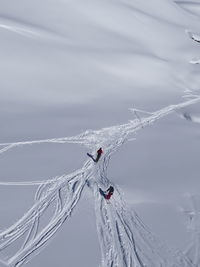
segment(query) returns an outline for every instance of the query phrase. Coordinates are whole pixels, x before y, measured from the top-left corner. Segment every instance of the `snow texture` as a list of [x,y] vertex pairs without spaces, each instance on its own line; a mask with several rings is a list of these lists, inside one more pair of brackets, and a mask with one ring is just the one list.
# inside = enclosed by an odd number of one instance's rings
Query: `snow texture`
[[[0,181],[0,186],[38,186],[33,204],[24,215],[13,224],[0,232],[0,260],[2,264],[9,265],[16,267],[28,262],[42,250],[59,230],[72,216],[75,209],[80,202],[85,188],[90,188],[93,194],[95,207],[96,223],[102,258],[100,263],[102,267],[195,267],[200,266],[199,249],[199,208],[193,206],[193,211],[186,211],[193,236],[190,244],[184,252],[170,248],[155,235],[151,231],[143,222],[135,211],[130,210],[123,198],[120,187],[111,182],[108,177],[108,167],[112,155],[118,151],[121,146],[133,140],[137,132],[165,117],[175,112],[188,121],[200,123],[199,117],[183,110],[187,107],[200,102],[198,74],[188,73],[188,63],[199,64],[199,59],[191,59],[189,41],[193,42],[197,52],[200,40],[197,28],[199,3],[195,1],[168,1],[151,0],[147,2],[135,1],[90,1],[69,1],[69,11],[67,11],[67,20],[62,28],[59,18],[54,21],[49,17],[49,28],[42,27],[43,16],[38,13],[37,22],[19,19],[12,15],[0,15],[0,29],[3,36],[13,39],[18,43],[21,37],[26,44],[33,44],[33,51],[39,43],[41,55],[46,49],[46,43],[50,47],[55,45],[55,57],[60,56],[59,51],[67,47],[67,51],[63,60],[67,62],[68,70],[76,69],[78,64],[83,65],[78,76],[88,85],[84,78],[83,69],[89,68],[91,85],[98,87],[97,80],[103,80],[93,69],[101,69],[113,77],[109,81],[111,89],[117,77],[126,82],[127,89],[133,80],[137,92],[144,89],[145,95],[149,94],[147,89],[151,88],[155,94],[157,88],[164,88],[163,81],[169,80],[165,87],[173,93],[173,83],[170,79],[178,69],[180,75],[177,79],[177,83],[181,83],[181,90],[187,88],[184,95],[185,101],[175,105],[167,105],[163,108],[153,112],[145,111],[135,108],[130,109],[136,118],[126,123],[104,128],[97,130],[87,130],[77,135],[58,138],[19,142],[8,142],[0,144],[0,154],[10,153],[16,148],[32,145],[49,144],[77,144],[86,147],[93,156],[101,146],[104,152],[97,164],[89,158],[82,167],[70,173],[44,180],[25,181],[13,182]],[[17,95],[10,84],[11,98],[23,97],[26,103],[43,101],[47,96],[40,94],[41,87],[36,87],[34,76],[29,84],[35,88],[27,93],[26,83],[18,84],[19,89]],[[98,58],[100,51],[102,57],[98,66],[92,65],[93,59],[85,63],[84,56],[86,51],[93,54]],[[112,184],[115,189],[114,195],[108,202],[100,193],[99,189],[106,190]],[[72,103],[84,98],[86,94],[79,92],[78,96],[69,93],[67,102]],[[60,101],[63,97],[61,89],[59,94],[52,92],[51,101]],[[82,83],[76,80],[70,83],[71,88],[82,88]],[[182,57],[182,50],[186,51],[188,59],[187,64]],[[65,77],[64,71],[56,76],[56,86],[58,78]],[[172,32],[176,40],[169,40],[168,32]],[[3,82],[2,90],[6,91],[7,80]],[[51,68],[41,75],[50,76]],[[71,15],[71,9],[78,17],[78,21]],[[28,63],[21,68],[24,78],[24,72],[27,67]],[[19,45],[18,50],[19,56],[24,47]],[[78,60],[74,63],[73,55],[78,55]],[[133,31],[131,25],[140,30]],[[39,59],[29,55],[33,61]],[[193,203],[199,198],[192,197]],[[40,68],[46,70],[45,65],[48,61]],[[101,94],[101,90],[97,90],[96,94]],[[87,89],[91,98],[93,94]],[[17,61],[18,52],[14,56]],[[6,92],[2,97],[7,98]],[[61,7],[58,12],[63,13]],[[122,58],[121,53],[126,53]],[[75,27],[71,28],[72,22]],[[107,90],[107,83],[104,89]]]
[[[26,212],[22,218],[5,230],[0,233],[0,250],[2,251],[6,249],[23,236],[23,239],[18,250],[11,256],[6,255],[6,257],[0,261],[7,265],[19,266],[26,262],[39,252],[72,214],[74,209],[81,198],[81,195],[85,186],[89,186],[94,193],[96,217],[97,228],[98,232],[102,255],[102,267],[111,266],[132,266],[145,267],[143,266],[156,267],[162,266],[171,267],[176,267],[193,266],[189,259],[178,251],[175,252],[169,249],[157,239],[143,223],[135,212],[131,213],[124,202],[117,186],[113,185],[116,188],[115,193],[109,204],[99,192],[99,188],[108,188],[110,182],[107,176],[107,170],[111,155],[117,151],[119,147],[129,140],[130,136],[138,131],[175,111],[178,111],[187,106],[200,102],[200,97],[192,97],[192,99],[176,105],[171,105],[157,111],[146,117],[139,118],[139,116],[128,123],[98,130],[88,131],[76,136],[43,140],[0,144],[4,148],[0,150],[0,153],[5,153],[8,149],[12,149],[17,146],[31,145],[45,143],[72,143],[85,145],[88,148],[93,149],[93,154],[100,147],[104,147],[104,153],[97,164],[90,160],[84,163],[82,168],[72,173],[41,182],[35,195],[35,204]],[[48,222],[40,229],[40,224],[46,212],[53,203],[54,212]],[[26,183],[20,182],[18,185],[38,185],[38,181]],[[2,185],[12,185],[12,183],[1,182]],[[17,185],[16,181],[13,185]]]

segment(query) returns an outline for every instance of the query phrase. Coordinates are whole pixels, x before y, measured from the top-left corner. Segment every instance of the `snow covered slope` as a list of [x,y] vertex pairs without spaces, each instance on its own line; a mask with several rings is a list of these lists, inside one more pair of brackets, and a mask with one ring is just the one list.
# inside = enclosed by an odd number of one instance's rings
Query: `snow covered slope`
[[[119,147],[129,140],[130,135],[138,131],[175,111],[196,103],[200,102],[200,96],[177,105],[172,105],[153,113],[149,116],[140,120],[136,119],[126,124],[115,126],[97,131],[87,131],[78,136],[54,139],[25,142],[0,144],[3,148],[0,151],[1,154],[17,146],[21,146],[33,144],[52,143],[76,143],[85,145],[89,148],[97,148],[101,146],[105,148],[104,154],[97,163],[90,160],[87,161],[82,168],[70,174],[57,177],[48,181],[34,182],[28,184],[33,185],[41,184],[38,189],[35,195],[35,203],[24,216],[14,224],[4,231],[0,232],[0,250],[3,251],[17,242],[18,247],[14,255],[7,256],[2,261],[3,264],[8,265],[20,266],[34,256],[52,237],[69,217],[80,199],[83,190],[86,184],[94,191],[96,211],[96,216],[97,226],[102,253],[102,266],[150,266],[152,267],[165,265],[170,267],[174,266],[193,266],[189,258],[180,253],[170,250],[157,240],[141,221],[136,213],[131,214],[129,210],[124,203],[121,195],[119,191],[115,193],[115,197],[110,206],[99,191],[102,188],[107,188],[110,184],[107,174],[108,163],[112,154],[117,151]],[[49,209],[54,210],[47,225],[41,227],[41,220]],[[16,185],[16,183],[4,183],[1,185]],[[21,182],[18,185],[27,185]],[[52,203],[55,203],[52,208]]]
[[[2,192],[1,197],[4,209],[1,211],[2,223],[0,236],[1,264],[18,266],[31,259],[40,251],[62,226],[63,235],[56,235],[55,239],[40,255],[29,262],[27,266],[62,266],[67,264],[72,267],[80,266],[95,267],[101,262],[102,266],[155,267],[159,266],[172,267],[200,266],[199,258],[196,252],[196,243],[192,242],[190,251],[185,255],[179,251],[184,251],[189,239],[181,216],[178,212],[177,206],[185,192],[198,194],[199,152],[199,125],[190,123],[174,115],[174,111],[190,122],[194,122],[199,109],[199,56],[199,6],[197,1],[147,0],[69,0],[19,1],[12,3],[0,0],[0,45],[1,69],[0,90],[1,127],[0,138],[2,145],[0,163]],[[101,145],[106,152],[97,166],[83,156],[89,148],[94,154]],[[98,187],[106,188],[111,182],[116,189],[110,206],[99,193]],[[149,111],[148,115],[140,117],[140,113],[129,113],[129,109],[137,107]],[[101,250],[100,255],[95,226],[95,216]],[[136,133],[139,132],[135,142],[127,142]],[[185,93],[190,96],[189,100],[179,100]],[[39,185],[36,194],[30,187]],[[159,120],[158,124],[151,127],[144,127]],[[20,197],[12,199],[21,190]],[[24,142],[20,140],[41,140]],[[75,148],[77,143],[81,145],[79,149]],[[25,146],[25,145],[41,144],[37,146]],[[174,212],[176,220],[170,214]],[[92,211],[95,202],[95,213]],[[160,209],[164,215],[160,216]],[[51,138],[65,136],[64,138]]]

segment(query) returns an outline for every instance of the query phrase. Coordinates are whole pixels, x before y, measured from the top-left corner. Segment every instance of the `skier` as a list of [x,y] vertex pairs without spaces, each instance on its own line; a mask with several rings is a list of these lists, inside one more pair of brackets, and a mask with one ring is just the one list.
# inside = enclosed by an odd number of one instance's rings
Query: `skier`
[[94,156],[88,153],[87,154],[91,159],[92,157],[92,159],[96,164],[98,162],[103,152],[102,148],[100,148],[97,150],[97,154],[96,159],[93,157]]
[[99,190],[100,194],[107,200],[109,200],[113,194],[114,192],[114,188],[115,187],[111,186],[105,191],[103,191],[100,187]]
[[114,192],[114,187],[112,186],[110,186],[106,192],[107,192],[105,195],[105,199],[109,200],[113,194]]
[[99,148],[97,151],[97,155],[95,161],[96,162],[98,162],[103,152],[102,148]]

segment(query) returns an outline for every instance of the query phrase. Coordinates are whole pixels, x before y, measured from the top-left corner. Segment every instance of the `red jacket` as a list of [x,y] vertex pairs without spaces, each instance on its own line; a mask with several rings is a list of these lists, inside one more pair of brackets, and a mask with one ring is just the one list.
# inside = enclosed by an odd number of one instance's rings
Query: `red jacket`
[[113,192],[109,192],[105,197],[108,201],[109,200],[113,194]]
[[101,155],[103,152],[102,148],[99,148],[97,151],[97,156],[95,161],[98,162],[99,158],[100,160]]

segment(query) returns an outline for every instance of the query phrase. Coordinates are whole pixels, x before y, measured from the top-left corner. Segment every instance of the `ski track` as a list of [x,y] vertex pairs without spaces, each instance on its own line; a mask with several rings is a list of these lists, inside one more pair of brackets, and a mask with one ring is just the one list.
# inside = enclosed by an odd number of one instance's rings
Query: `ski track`
[[189,198],[190,202],[190,204],[189,209],[183,209],[182,212],[184,212],[187,218],[187,228],[188,230],[191,234],[191,239],[184,251],[185,255],[187,255],[189,259],[190,258],[194,265],[195,266],[199,266],[200,259],[199,250],[200,244],[199,240],[200,226],[199,222],[200,220],[200,208],[199,204],[200,199],[200,195],[190,195],[190,193],[187,197]]
[[45,28],[40,25],[36,25],[22,21],[18,18],[13,17],[5,16],[0,13],[0,31],[5,30],[3,31],[11,32],[18,35],[28,39],[42,40],[45,41],[45,40],[58,41],[66,42],[67,41],[65,37],[47,28]]
[[[191,99],[176,105],[171,105],[152,113],[148,113],[148,117],[137,118],[125,124],[110,127],[95,131],[89,130],[77,136],[50,139],[44,140],[9,143],[2,143],[0,153],[4,153],[7,151],[20,146],[47,143],[74,143],[84,145],[95,153],[98,147],[103,147],[104,153],[97,164],[88,159],[82,168],[77,170],[70,174],[52,178],[46,181],[18,182],[0,182],[0,185],[39,185],[35,195],[35,201],[32,207],[15,223],[0,233],[0,252],[2,253],[17,241],[23,237],[23,240],[14,255],[2,257],[0,261],[6,265],[19,266],[28,261],[42,250],[50,239],[54,236],[66,220],[69,219],[74,209],[81,198],[82,193],[86,184],[93,191],[95,200],[96,222],[102,256],[101,266],[106,267],[193,267],[192,263],[179,251],[170,250],[156,237],[151,232],[143,223],[135,212],[130,212],[123,200],[119,189],[115,186],[115,192],[109,203],[103,198],[99,192],[99,187],[106,188],[111,184],[107,176],[107,170],[111,156],[115,152],[126,142],[130,139],[130,135],[134,134],[138,131],[164,117],[187,106],[200,102],[200,96],[190,95]],[[41,227],[41,223],[49,209],[54,210],[45,226]]]

